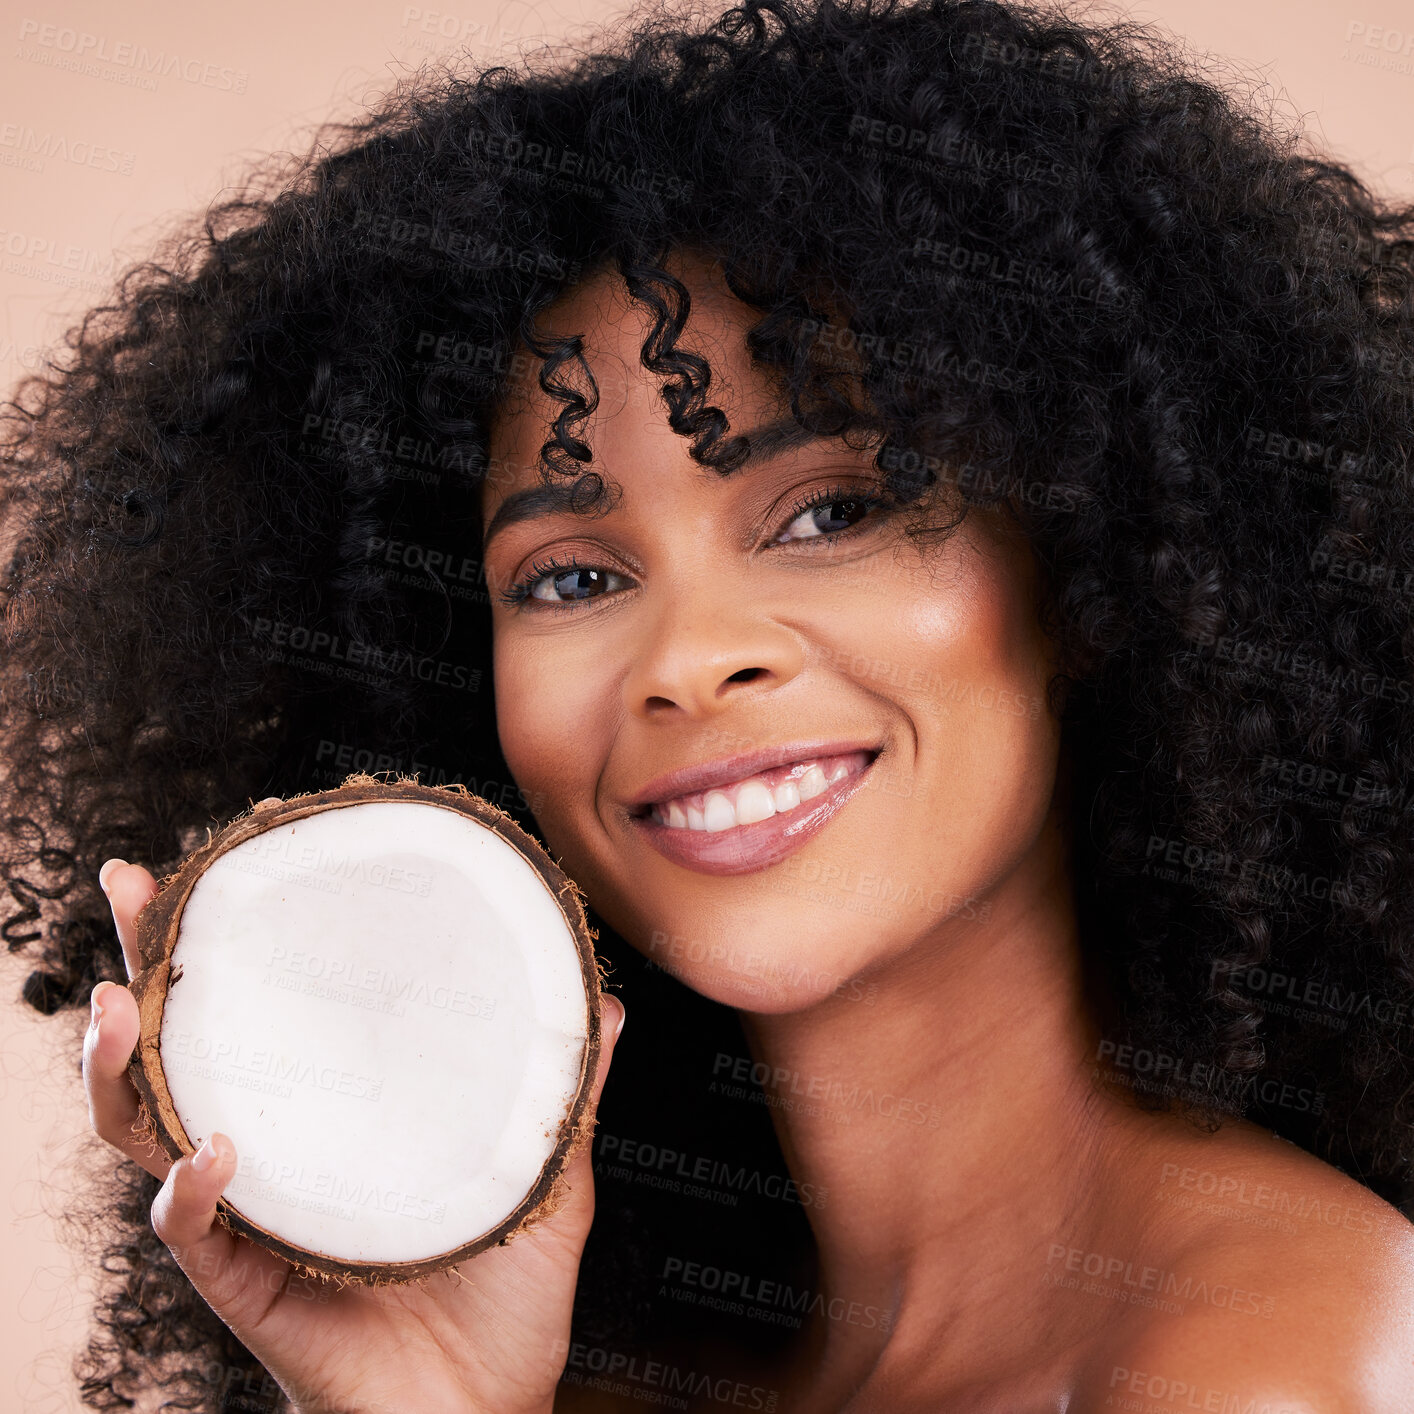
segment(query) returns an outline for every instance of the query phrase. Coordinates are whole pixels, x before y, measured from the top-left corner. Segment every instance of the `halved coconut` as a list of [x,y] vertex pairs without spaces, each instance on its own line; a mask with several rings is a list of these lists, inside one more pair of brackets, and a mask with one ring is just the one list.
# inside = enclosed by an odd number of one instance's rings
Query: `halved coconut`
[[192,853],[140,912],[136,922],[141,968],[130,984],[141,1014],[141,1035],[130,1065],[148,1135],[176,1160],[219,1129],[237,1146],[238,1168],[218,1203],[218,1220],[307,1272],[372,1284],[419,1279],[505,1241],[557,1207],[556,1182],[576,1145],[589,1139],[582,1122],[600,1052],[600,974],[579,891],[540,845],[500,809],[461,786],[429,787],[408,778],[389,783],[358,773],[333,790],[259,804]]

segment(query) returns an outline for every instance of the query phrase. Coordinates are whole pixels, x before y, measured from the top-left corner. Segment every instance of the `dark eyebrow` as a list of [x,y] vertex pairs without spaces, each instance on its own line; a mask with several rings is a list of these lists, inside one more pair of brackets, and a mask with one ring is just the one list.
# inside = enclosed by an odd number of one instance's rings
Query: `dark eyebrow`
[[[502,500],[492,517],[483,539],[483,553],[493,537],[502,529],[524,520],[573,511],[574,479],[566,477],[547,485],[537,484],[511,493]],[[813,441],[826,440],[829,435],[810,431],[791,418],[783,418],[744,433],[750,443],[747,454],[733,471],[771,460],[789,450]]]

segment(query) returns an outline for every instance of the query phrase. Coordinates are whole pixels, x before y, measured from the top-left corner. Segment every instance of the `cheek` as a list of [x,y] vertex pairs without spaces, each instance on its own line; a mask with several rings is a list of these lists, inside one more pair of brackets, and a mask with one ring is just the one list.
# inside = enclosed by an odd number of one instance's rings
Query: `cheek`
[[966,874],[987,875],[1035,832],[1050,805],[1059,750],[1059,725],[1046,707],[1045,692],[1050,670],[1048,645],[1037,622],[1024,567],[992,550],[967,550],[916,580],[875,634],[876,652],[902,667],[899,701],[917,731],[922,805],[933,817],[932,838]]
[[546,802],[546,812],[536,814],[543,822],[563,815],[575,799],[592,799],[598,767],[605,755],[595,737],[609,719],[603,708],[606,687],[602,659],[596,676],[594,658],[575,651],[569,634],[559,641],[523,641],[497,631],[493,651],[497,725],[502,752],[517,784],[533,798]]
[[898,578],[883,612],[878,597],[850,619],[855,649],[872,657],[869,674],[903,687],[928,716],[976,704],[985,686],[987,700],[1023,695],[1029,700],[1044,681],[1044,642],[1027,595],[1029,587],[1020,567],[991,548],[968,541],[965,529],[928,559],[921,554]]

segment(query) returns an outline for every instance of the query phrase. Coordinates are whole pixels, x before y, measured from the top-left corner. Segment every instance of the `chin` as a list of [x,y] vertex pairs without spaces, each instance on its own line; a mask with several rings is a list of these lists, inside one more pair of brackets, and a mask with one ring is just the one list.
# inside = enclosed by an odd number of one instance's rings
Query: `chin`
[[862,985],[847,981],[837,987],[820,990],[763,975],[758,978],[744,977],[739,974],[690,965],[684,968],[665,967],[686,987],[714,1002],[737,1010],[765,1015],[784,1015],[807,1010],[822,1003],[832,995],[849,996],[854,988],[862,997],[868,989]]
[[871,1003],[878,988],[859,980],[857,974],[866,961],[861,944],[868,941],[867,921],[833,915],[827,929],[796,908],[787,916],[769,916],[753,910],[752,928],[738,931],[698,918],[683,932],[639,926],[626,935],[649,962],[706,998],[734,1008],[766,1014],[784,1014],[804,1010],[832,999]]

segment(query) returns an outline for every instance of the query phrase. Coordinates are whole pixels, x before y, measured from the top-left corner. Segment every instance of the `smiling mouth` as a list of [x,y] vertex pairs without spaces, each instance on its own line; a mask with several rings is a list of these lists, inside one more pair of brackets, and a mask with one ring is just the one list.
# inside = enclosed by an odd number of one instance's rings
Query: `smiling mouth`
[[634,812],[634,818],[649,819],[669,829],[701,833],[717,833],[797,811],[841,781],[863,773],[877,756],[878,750],[863,749],[832,756],[813,757],[775,767],[727,785],[651,803]]

